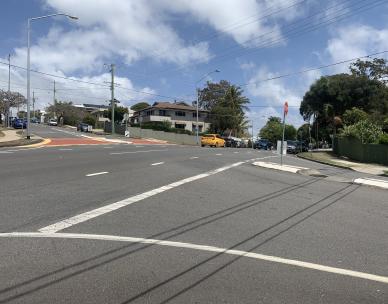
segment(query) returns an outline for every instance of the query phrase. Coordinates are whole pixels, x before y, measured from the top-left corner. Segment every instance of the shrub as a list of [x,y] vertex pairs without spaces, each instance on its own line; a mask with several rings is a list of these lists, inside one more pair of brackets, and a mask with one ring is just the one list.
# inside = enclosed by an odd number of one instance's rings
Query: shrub
[[354,107],[351,109],[349,109],[344,112],[343,116],[343,120],[346,126],[347,125],[352,125],[364,120],[367,120],[368,118],[368,114],[364,111],[358,108]]
[[379,138],[379,144],[381,144],[388,145],[388,133],[382,133]]
[[85,123],[89,125],[92,125],[94,128],[96,121],[96,120],[93,116],[89,115],[86,115],[83,119],[83,123]]
[[345,126],[343,130],[341,135],[344,136],[353,137],[357,138],[363,143],[377,143],[382,133],[382,128],[377,125],[367,120],[363,120],[349,126]]

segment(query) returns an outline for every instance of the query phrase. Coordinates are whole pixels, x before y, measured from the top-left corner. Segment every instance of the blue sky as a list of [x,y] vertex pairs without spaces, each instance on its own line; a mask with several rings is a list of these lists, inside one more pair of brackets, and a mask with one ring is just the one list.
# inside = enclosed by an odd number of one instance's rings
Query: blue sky
[[[291,107],[288,120],[298,126],[303,122],[298,107],[304,93],[319,76],[347,71],[347,64],[270,81],[262,81],[268,78],[388,50],[388,4],[383,0],[336,0],[330,1],[308,0],[162,0],[155,1],[123,0],[44,0],[2,0],[0,16],[0,62],[7,62],[7,57],[10,53],[12,63],[22,67],[26,67],[26,18],[52,13],[62,12],[78,16],[78,21],[58,17],[32,22],[31,66],[35,69],[47,73],[100,84],[94,85],[36,74],[32,74],[32,87],[37,97],[37,106],[42,109],[52,101],[53,95],[52,90],[54,78],[57,83],[57,99],[82,103],[106,103],[110,95],[109,88],[104,87],[110,76],[105,64],[115,63],[117,67],[116,79],[120,87],[116,89],[117,98],[129,106],[139,101],[178,100],[192,101],[195,97],[196,82],[205,74],[216,69],[222,71],[207,78],[197,85],[203,86],[206,80],[227,80],[242,87],[251,101],[251,109],[247,116],[254,121],[255,133],[270,115],[281,116],[281,106],[287,99]],[[12,68],[11,85],[13,90],[26,94],[26,74],[22,69]],[[7,66],[0,64],[0,88],[6,88],[8,76]]]

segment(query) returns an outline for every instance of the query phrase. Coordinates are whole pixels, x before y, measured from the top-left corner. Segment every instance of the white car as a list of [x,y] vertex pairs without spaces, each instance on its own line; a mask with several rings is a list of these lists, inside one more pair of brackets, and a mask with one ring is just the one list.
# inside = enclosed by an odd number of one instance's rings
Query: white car
[[58,124],[56,119],[50,119],[48,123],[49,126],[57,126]]

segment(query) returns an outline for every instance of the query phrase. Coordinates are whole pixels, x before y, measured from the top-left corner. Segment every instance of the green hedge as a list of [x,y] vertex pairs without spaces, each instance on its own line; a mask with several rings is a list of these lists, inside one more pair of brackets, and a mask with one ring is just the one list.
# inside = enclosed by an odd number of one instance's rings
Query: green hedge
[[131,127],[140,127],[143,129],[152,129],[152,130],[168,132],[180,134],[186,134],[191,135],[194,133],[190,131],[183,129],[172,128],[170,122],[164,121],[166,122],[145,122],[140,125],[141,124],[131,124]]

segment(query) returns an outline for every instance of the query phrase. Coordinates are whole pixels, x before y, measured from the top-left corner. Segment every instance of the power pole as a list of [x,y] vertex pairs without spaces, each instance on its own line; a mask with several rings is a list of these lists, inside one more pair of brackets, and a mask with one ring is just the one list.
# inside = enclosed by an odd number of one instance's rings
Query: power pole
[[10,102],[9,100],[11,95],[10,92],[10,74],[11,62],[11,58],[10,60],[11,55],[9,53],[8,58],[8,93],[6,107],[6,113],[5,117],[6,121],[5,123],[5,127],[9,127],[9,108]]
[[54,110],[54,118],[56,118],[56,83],[54,79],[53,94]]
[[35,98],[34,91],[33,91],[32,106],[33,110],[32,108],[33,117],[35,117]]
[[254,149],[254,129],[253,120],[251,120],[251,122],[252,126],[251,124],[252,130],[252,140],[251,138],[252,149]]
[[111,130],[112,136],[115,132],[115,128],[114,115],[115,107],[114,90],[114,73],[115,65],[113,64],[111,64],[111,71],[110,69],[111,75],[111,113],[112,111],[111,118]]

